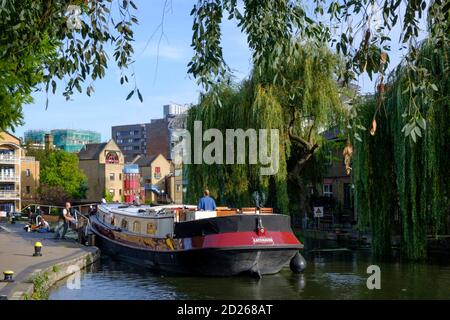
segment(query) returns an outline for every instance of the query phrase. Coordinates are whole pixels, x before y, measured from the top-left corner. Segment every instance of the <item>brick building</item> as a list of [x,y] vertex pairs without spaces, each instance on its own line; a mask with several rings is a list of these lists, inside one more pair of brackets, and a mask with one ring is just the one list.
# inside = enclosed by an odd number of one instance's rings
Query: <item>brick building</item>
[[79,162],[79,168],[84,172],[87,177],[88,183],[88,189],[86,197],[86,201],[91,202],[98,202],[107,195],[111,196],[113,201],[123,202],[123,180],[124,156],[117,144],[111,139],[106,143],[86,144],[78,154]]

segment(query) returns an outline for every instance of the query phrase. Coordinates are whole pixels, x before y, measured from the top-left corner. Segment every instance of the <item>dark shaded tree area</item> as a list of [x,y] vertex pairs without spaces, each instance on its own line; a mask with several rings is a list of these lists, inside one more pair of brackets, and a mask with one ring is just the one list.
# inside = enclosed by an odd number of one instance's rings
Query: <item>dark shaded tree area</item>
[[[370,125],[376,115],[377,126],[373,136],[366,131],[362,136],[362,141],[354,140],[356,150],[353,162],[353,176],[356,189],[357,208],[361,226],[369,226],[373,236],[373,248],[377,254],[388,254],[391,250],[391,235],[401,234],[403,252],[409,259],[423,259],[427,253],[427,235],[448,234],[450,207],[450,189],[447,181],[450,176],[450,159],[448,155],[450,148],[450,80],[448,76],[450,69],[450,46],[436,47],[432,41],[425,41],[418,52],[418,58],[415,67],[430,70],[430,77],[435,86],[421,88],[422,94],[415,99],[420,115],[417,119],[426,118],[427,122],[418,120],[413,124],[405,120],[404,108],[409,104],[410,70],[407,64],[400,65],[391,75],[388,80],[385,98],[378,96],[363,102],[360,107],[360,119],[363,124]],[[421,130],[414,129],[419,125]]]

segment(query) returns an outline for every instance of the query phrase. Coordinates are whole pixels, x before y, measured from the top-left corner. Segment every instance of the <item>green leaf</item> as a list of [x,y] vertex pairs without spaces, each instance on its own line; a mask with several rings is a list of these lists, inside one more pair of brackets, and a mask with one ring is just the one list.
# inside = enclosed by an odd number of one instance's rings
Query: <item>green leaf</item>
[[417,124],[424,130],[426,130],[426,120],[424,118],[420,118],[417,120]]
[[133,95],[135,91],[136,90],[132,90],[128,95],[126,98],[126,100],[129,100]]
[[422,134],[420,128],[416,126],[414,129],[415,134],[420,137],[422,137]]
[[415,131],[413,129],[410,133],[410,135],[412,139],[414,142],[415,143],[417,138],[416,137]]

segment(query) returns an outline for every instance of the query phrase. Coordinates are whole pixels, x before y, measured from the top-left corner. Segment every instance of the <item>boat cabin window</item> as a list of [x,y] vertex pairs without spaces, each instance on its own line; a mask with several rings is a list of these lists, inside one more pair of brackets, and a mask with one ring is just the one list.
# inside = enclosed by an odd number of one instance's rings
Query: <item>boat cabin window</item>
[[127,230],[128,228],[128,223],[126,219],[122,219],[121,226],[122,229]]
[[141,222],[135,221],[133,224],[133,232],[140,233],[141,228],[140,223]]
[[154,235],[156,231],[156,228],[155,223],[148,223],[147,226],[147,234]]

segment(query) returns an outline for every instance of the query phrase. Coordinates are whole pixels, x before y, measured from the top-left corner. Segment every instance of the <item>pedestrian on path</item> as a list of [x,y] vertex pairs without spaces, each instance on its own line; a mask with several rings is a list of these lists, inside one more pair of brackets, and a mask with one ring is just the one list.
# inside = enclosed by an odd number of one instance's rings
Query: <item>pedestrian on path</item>
[[[66,202],[65,207],[62,212],[62,216],[60,216],[59,224],[56,230],[55,229],[56,236],[55,234],[55,239],[60,239],[58,238],[64,239],[70,222],[74,220],[70,213],[71,206],[70,202]],[[61,231],[62,229],[62,235],[61,233],[60,235]]]

